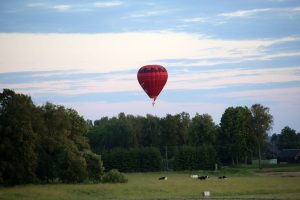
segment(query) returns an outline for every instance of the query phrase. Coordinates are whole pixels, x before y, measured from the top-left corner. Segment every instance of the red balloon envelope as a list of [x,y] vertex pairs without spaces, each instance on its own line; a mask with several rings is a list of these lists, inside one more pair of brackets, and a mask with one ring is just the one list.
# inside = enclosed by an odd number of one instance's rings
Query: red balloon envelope
[[139,83],[149,97],[153,99],[153,104],[165,85],[167,81],[168,77],[168,74],[166,70],[163,66],[159,65],[147,65],[140,68],[137,74],[137,78]]

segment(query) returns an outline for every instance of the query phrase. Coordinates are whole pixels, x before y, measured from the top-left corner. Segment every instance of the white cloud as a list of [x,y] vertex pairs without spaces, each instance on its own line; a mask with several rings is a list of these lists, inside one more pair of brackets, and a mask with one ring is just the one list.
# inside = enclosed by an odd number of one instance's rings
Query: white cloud
[[207,19],[199,17],[195,17],[197,18],[188,18],[181,20],[182,22],[189,23],[203,23],[207,21]]
[[89,3],[85,3],[77,4],[79,3],[67,4],[53,4],[41,2],[37,2],[31,3],[26,4],[26,7],[31,8],[44,9],[48,9],[53,10],[57,12],[82,12],[91,11],[96,9],[103,8],[115,7],[123,5],[123,2],[119,1],[98,1],[100,2]]
[[300,12],[300,7],[296,7],[291,10],[294,12]]
[[101,1],[99,2],[95,2],[94,5],[95,7],[100,8],[113,7],[120,6],[124,3],[120,1]]
[[[172,32],[130,32],[126,33],[83,34],[24,34],[20,33],[12,34],[8,34],[4,33],[0,34],[0,72],[29,71],[78,70],[84,72],[108,72],[118,70],[123,70],[136,69],[143,65],[151,63],[155,60],[174,59],[193,59],[198,60],[201,58],[200,62],[190,63],[173,63],[172,66],[180,66],[184,67],[188,66],[211,65],[226,63],[241,62],[253,59],[271,59],[276,56],[298,56],[300,52],[273,52],[269,53],[265,50],[273,45],[288,42],[300,41],[300,37],[287,37],[272,39],[232,40],[225,40],[210,38],[195,34]],[[168,65],[167,61],[160,63]]]
[[255,83],[256,84],[262,84],[281,83],[293,81],[300,81],[300,75],[296,75],[300,73],[300,66],[298,67],[277,68],[255,69],[247,69],[249,70],[241,69],[232,69],[214,70],[210,70],[198,72],[194,72],[190,74],[176,74],[169,78],[168,84],[166,85],[166,89],[181,89],[185,90],[196,89],[209,89],[216,88],[229,87],[233,85],[239,85],[243,84],[247,85]]
[[259,101],[263,101],[267,99],[271,101],[278,102],[285,102],[286,104],[293,105],[300,105],[300,87],[294,87],[290,88],[278,88],[268,89],[252,90],[233,92],[231,92],[219,94],[219,96],[224,97],[236,98],[241,99],[247,99]]
[[219,14],[219,16],[226,17],[247,17],[251,16],[255,14],[267,12],[273,10],[270,8],[263,8],[265,9],[260,9],[244,10],[240,10],[232,12],[227,13],[223,13]]
[[58,5],[56,5],[52,6],[53,9],[59,12],[63,12],[70,11],[72,9],[72,5],[62,4]]
[[172,10],[153,10],[149,11],[143,11],[131,13],[124,17],[125,18],[141,18],[155,16],[162,15],[171,11]]
[[260,14],[267,13],[277,13],[275,14],[281,13],[292,14],[296,14],[300,12],[300,7],[289,7],[285,8],[261,8],[257,9],[241,10],[230,12],[218,14],[222,17],[234,18],[251,17],[255,17]]
[[29,3],[25,5],[28,7],[32,7],[33,8],[37,7],[41,7],[45,6],[45,3],[41,2],[35,2],[33,3]]
[[[298,67],[272,68],[258,69],[225,69],[219,70],[193,71],[191,72],[184,68],[181,71],[169,74],[169,78],[164,90],[199,90],[228,87],[235,85],[239,85],[243,84],[247,85],[255,83],[256,84],[264,84],[281,83],[293,81],[300,81],[300,70],[300,66]],[[31,95],[36,94],[54,93],[66,95],[77,94],[113,92],[136,92],[143,93],[143,91],[139,85],[136,78],[136,73],[107,73],[109,74],[102,75],[101,78],[78,78],[75,80],[47,81],[42,81],[31,83],[1,84],[1,88],[11,88],[17,91],[30,93]],[[240,95],[247,97],[247,92],[243,93]],[[65,72],[65,76],[73,73]],[[47,77],[44,73],[42,77]],[[52,75],[53,75],[53,72],[48,72]],[[79,73],[76,77],[80,77]],[[289,98],[291,96],[285,96]]]

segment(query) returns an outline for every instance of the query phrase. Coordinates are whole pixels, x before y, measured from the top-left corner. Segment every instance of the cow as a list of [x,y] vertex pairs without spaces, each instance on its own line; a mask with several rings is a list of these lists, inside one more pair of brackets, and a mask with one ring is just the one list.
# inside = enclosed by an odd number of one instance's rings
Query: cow
[[163,176],[165,177],[160,177],[159,180],[167,180],[167,177]]
[[198,179],[200,180],[204,180],[208,179],[208,176],[206,175],[204,176],[199,176]]
[[217,178],[221,179],[227,179],[227,177],[225,176],[221,176]]
[[197,179],[199,176],[197,175],[191,175],[191,178]]

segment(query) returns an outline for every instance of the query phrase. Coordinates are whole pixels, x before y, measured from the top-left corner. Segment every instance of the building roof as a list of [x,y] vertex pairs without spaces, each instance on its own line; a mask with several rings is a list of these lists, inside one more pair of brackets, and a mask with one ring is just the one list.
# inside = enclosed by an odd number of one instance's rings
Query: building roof
[[281,158],[293,158],[297,156],[299,153],[300,155],[300,149],[284,149],[279,153],[278,157]]

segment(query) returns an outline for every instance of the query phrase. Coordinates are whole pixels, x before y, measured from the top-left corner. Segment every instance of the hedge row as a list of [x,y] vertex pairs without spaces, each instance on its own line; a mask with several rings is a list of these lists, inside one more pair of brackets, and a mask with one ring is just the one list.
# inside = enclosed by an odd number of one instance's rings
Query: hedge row
[[125,149],[120,148],[102,152],[102,156],[104,165],[105,166],[105,170],[117,169],[122,172],[142,172],[157,171],[161,170],[162,166],[162,158],[158,148],[150,147],[146,148],[143,148]]
[[198,147],[189,146],[185,146],[181,147],[175,155],[174,158],[173,166],[174,170],[198,170],[200,169],[205,170],[210,169],[214,169],[214,168],[216,161],[216,152],[213,146],[204,146],[206,145]]

